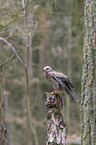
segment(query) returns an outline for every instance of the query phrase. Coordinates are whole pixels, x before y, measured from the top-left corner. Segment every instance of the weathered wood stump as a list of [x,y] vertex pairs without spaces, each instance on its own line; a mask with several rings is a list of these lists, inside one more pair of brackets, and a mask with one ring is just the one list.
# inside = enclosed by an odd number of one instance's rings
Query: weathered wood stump
[[46,94],[47,98],[46,107],[47,105],[47,140],[46,145],[65,145],[65,140],[66,126],[65,122],[63,118],[63,116],[61,112],[61,111],[63,107],[63,101],[62,97],[58,94],[53,93],[53,94],[47,92]]

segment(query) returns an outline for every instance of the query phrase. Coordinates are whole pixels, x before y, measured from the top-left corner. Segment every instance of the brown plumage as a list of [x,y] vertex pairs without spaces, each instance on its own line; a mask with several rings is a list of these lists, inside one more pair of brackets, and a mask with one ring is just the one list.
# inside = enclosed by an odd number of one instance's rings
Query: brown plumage
[[73,86],[69,77],[62,73],[54,70],[51,70],[53,69],[49,66],[45,66],[43,72],[44,70],[44,74],[47,79],[52,83],[55,93],[59,93],[62,92],[62,91],[67,93],[70,98],[71,101],[76,102],[78,101],[76,96],[74,92],[73,91],[74,86]]

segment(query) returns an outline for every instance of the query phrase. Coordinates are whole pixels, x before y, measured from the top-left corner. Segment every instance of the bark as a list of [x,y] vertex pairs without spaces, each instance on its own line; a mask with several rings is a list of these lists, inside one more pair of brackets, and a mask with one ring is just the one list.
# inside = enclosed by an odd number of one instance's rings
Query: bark
[[91,0],[85,0],[84,14],[85,32],[84,44],[83,55],[83,66],[82,83],[82,90],[81,107],[81,145],[95,145],[96,143],[96,125],[95,121],[96,121],[95,117],[96,105],[96,69],[96,53],[95,40],[96,36],[95,27],[96,27],[95,22],[96,21],[95,14],[95,1]]
[[7,141],[6,143],[6,137],[7,131],[5,123],[5,106],[4,102],[3,89],[3,75],[2,68],[2,64],[0,64],[0,145],[6,145]]
[[65,140],[66,126],[65,122],[63,118],[63,116],[61,112],[61,110],[63,107],[63,101],[60,95],[58,94],[54,94],[46,93],[47,99],[46,106],[47,104],[47,140],[46,145],[65,145]]
[[10,61],[14,58],[15,54],[14,54],[10,56],[6,61],[2,63],[1,58],[0,59],[0,145],[6,145],[7,144],[7,140],[6,139],[8,135],[7,136],[7,131],[5,119],[5,110],[6,108],[5,107],[6,103],[5,105],[6,101],[4,101],[3,88],[3,67]]

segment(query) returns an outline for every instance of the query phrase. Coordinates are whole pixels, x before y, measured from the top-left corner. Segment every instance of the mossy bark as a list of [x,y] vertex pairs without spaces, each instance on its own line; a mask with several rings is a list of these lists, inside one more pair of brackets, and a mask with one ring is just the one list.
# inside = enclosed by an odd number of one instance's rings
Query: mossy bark
[[2,68],[2,64],[0,64],[0,145],[6,145],[6,137],[7,131],[5,123],[5,106],[4,102],[3,89],[3,79]]
[[96,2],[93,0],[85,0],[84,14],[85,32],[84,42],[83,57],[83,66],[82,83],[82,91],[81,108],[81,145],[95,145],[96,143],[96,120],[95,116],[96,106],[96,48],[95,44],[96,34],[95,30],[96,24],[95,26],[96,19],[95,8]]
[[65,145],[65,137],[66,129],[66,125],[64,121],[63,116],[61,112],[61,110],[63,107],[63,101],[60,95],[56,94],[55,93],[51,95],[50,93],[46,93],[47,99],[47,104],[46,102],[48,112],[47,113],[47,140],[46,145]]

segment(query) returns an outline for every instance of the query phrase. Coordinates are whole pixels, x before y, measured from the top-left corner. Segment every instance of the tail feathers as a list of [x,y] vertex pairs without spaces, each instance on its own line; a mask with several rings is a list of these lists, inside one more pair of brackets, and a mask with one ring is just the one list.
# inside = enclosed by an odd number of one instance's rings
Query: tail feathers
[[70,98],[70,100],[74,102],[74,103],[79,101],[77,99],[77,98],[75,94],[72,89],[68,83],[64,83],[64,80],[63,82],[59,80],[59,79],[52,75],[52,78],[56,80],[63,88],[66,93],[67,93]]
[[[71,101],[76,102],[78,102],[77,98],[73,90],[72,84],[71,86],[70,83],[66,82],[63,82],[65,85],[67,89],[66,93],[69,95]],[[64,88],[64,87],[63,86],[63,88]]]
[[73,103],[78,102],[77,98],[75,94],[72,90],[70,92],[69,89],[67,94],[69,95],[71,101],[75,102]]
[[75,102],[73,103],[77,102],[77,98],[75,94],[72,89],[73,88],[68,87],[68,85],[66,85],[63,81],[62,86],[63,88],[68,95],[71,101]]

